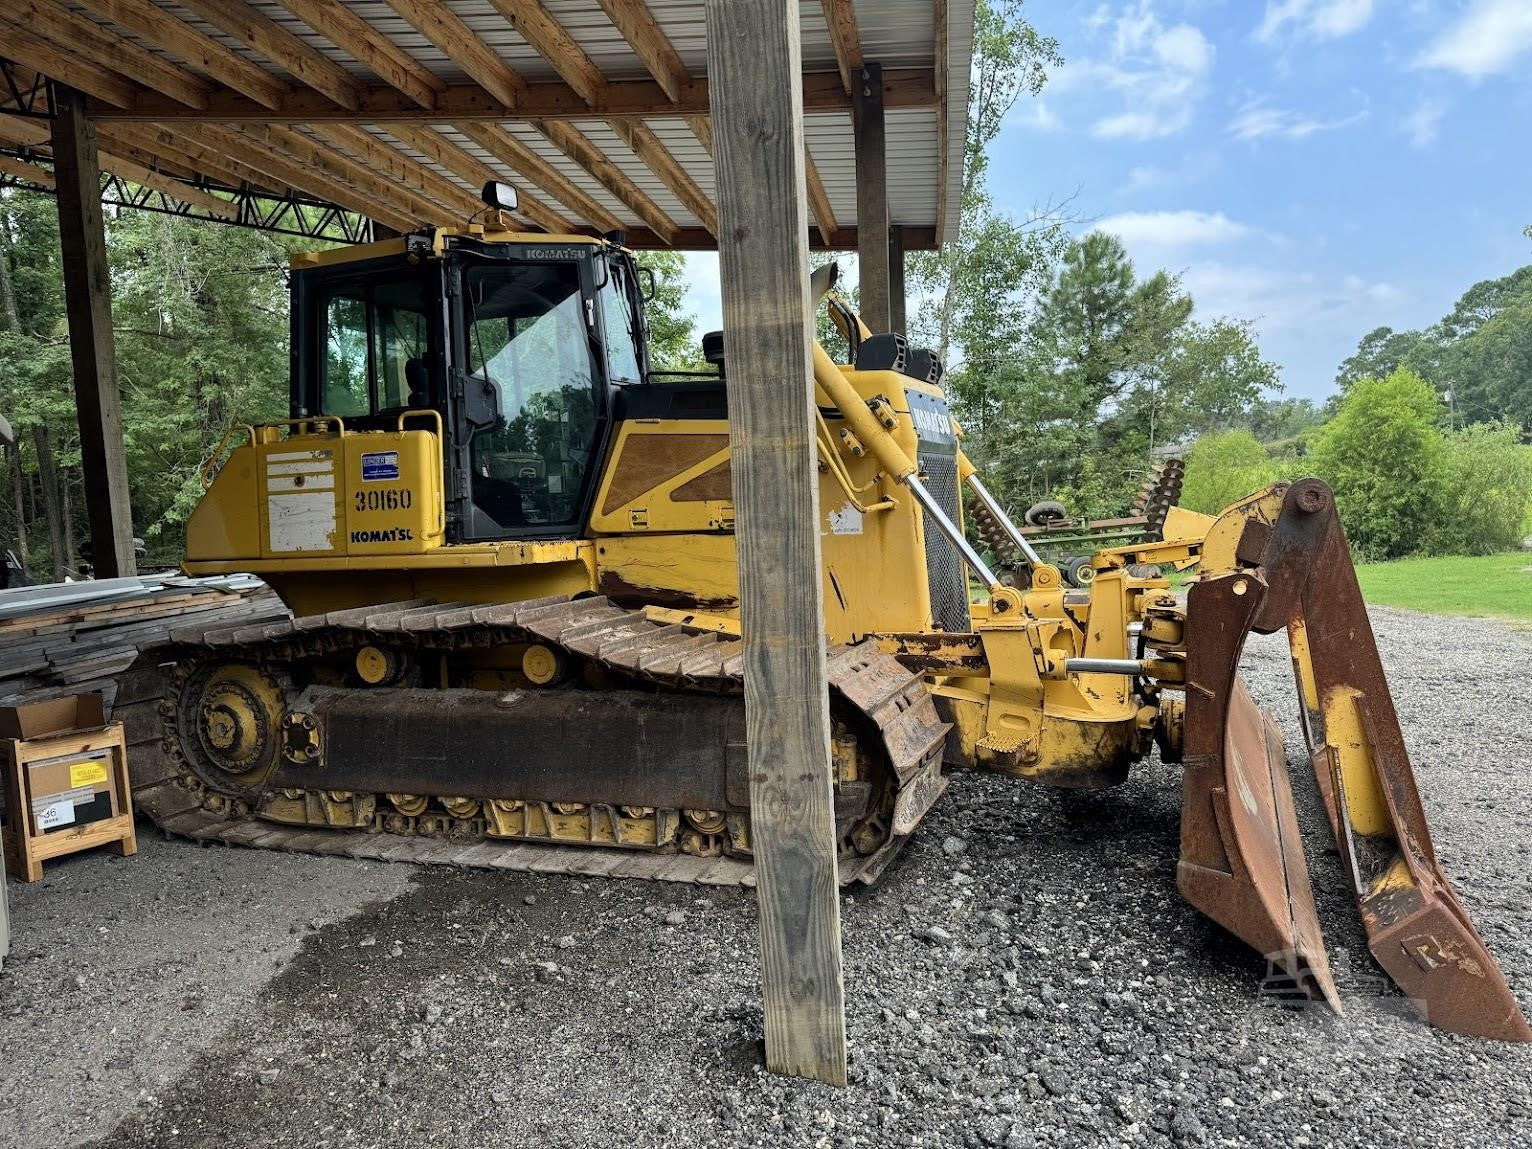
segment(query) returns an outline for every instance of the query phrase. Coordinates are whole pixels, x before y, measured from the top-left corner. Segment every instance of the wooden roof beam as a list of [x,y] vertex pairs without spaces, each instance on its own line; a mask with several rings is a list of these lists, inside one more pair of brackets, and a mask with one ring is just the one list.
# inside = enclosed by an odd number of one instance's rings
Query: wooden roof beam
[[679,102],[691,78],[684,63],[644,0],[599,0],[602,9],[672,102]]
[[834,246],[839,229],[833,208],[811,152],[805,142],[804,153],[804,166],[807,194],[815,222],[820,234],[821,243],[826,246]]
[[223,155],[235,155],[259,170],[313,197],[378,221],[400,232],[407,232],[421,223],[386,203],[373,202],[354,188],[319,172],[279,149],[230,128],[217,125],[184,125],[177,132],[191,142],[204,145]]
[[614,120],[608,121],[609,126],[687,208],[710,233],[717,234],[716,209],[695,182],[649,127],[638,119]]
[[250,47],[300,81],[347,110],[356,111],[367,96],[367,87],[361,80],[243,0],[177,0],[178,4]]
[[[503,176],[458,145],[432,129],[411,125],[386,125],[386,129],[393,137],[476,187],[490,181],[503,181]],[[560,213],[523,189],[518,188],[518,213],[546,231],[565,233],[575,230],[575,225]]]
[[484,206],[478,198],[456,183],[361,128],[348,124],[312,125],[311,133],[350,153],[361,163],[385,178],[402,185],[414,193],[436,201],[463,215],[472,215]]
[[546,138],[636,214],[653,233],[666,243],[680,231],[680,226],[613,163],[597,145],[570,123],[550,120],[535,125]]
[[292,14],[370,69],[386,83],[423,108],[434,109],[441,94],[447,90],[447,84],[388,38],[377,33],[367,21],[358,16],[340,0],[277,0]]
[[53,189],[55,185],[54,178],[51,172],[39,166],[0,154],[0,173],[48,189]]
[[506,110],[516,108],[527,91],[526,81],[499,57],[497,52],[492,48],[439,0],[388,0],[389,6],[457,64]]
[[117,72],[99,65],[73,51],[41,36],[20,25],[0,19],[0,35],[3,39],[5,56],[46,75],[55,81],[121,108],[132,106],[141,89]]
[[297,190],[236,158],[222,154],[186,138],[173,129],[149,124],[113,124],[98,126],[98,138],[103,149],[112,150],[128,147],[159,157],[235,187],[242,184],[276,195],[283,195]]
[[552,65],[565,82],[589,104],[596,105],[604,93],[607,82],[601,71],[581,48],[578,42],[538,0],[490,0],[494,7],[511,22],[519,35]]
[[[286,83],[148,0],[79,0],[84,6],[117,26],[145,39],[199,71],[246,97],[255,107],[269,110],[278,108],[290,90]],[[184,106],[173,100],[169,105],[178,115],[185,112]]]
[[576,213],[592,226],[603,231],[622,229],[622,223],[595,199],[581,189],[535,152],[499,125],[471,122],[453,126],[456,130],[525,179],[532,182]]
[[52,138],[47,121],[37,118],[0,113],[0,142],[32,147],[41,146],[48,147]]
[[326,141],[317,140],[293,128],[280,125],[252,125],[242,125],[239,131],[284,153],[329,178],[357,189],[371,201],[397,207],[420,223],[454,225],[462,221],[460,213],[432,198],[412,192],[392,182],[368,167],[340,153]]
[[[590,116],[604,119],[633,117],[652,118],[706,114],[709,103],[706,77],[689,80],[674,102],[654,79],[609,81],[602,99],[593,107],[563,81],[541,81],[524,85],[514,105],[503,102],[477,83],[451,83],[433,111],[421,107],[390,86],[371,87],[362,109],[352,113],[308,89],[285,89],[287,94],[270,106],[224,91],[214,91],[207,111],[196,112],[155,92],[143,92],[127,110],[101,101],[89,107],[92,119],[167,122],[177,119],[193,119],[200,123],[243,121],[310,123],[327,120],[376,125],[393,122],[431,122],[567,120]],[[936,107],[934,72],[929,68],[884,69],[883,100],[885,108]],[[835,72],[807,73],[802,79],[805,112],[848,111],[852,103]],[[389,0],[390,4],[417,3],[421,0]]]
[[15,0],[8,8],[8,17],[92,62],[162,93],[191,108],[205,109],[213,87],[206,80],[54,0]]
[[849,96],[864,63],[853,0],[821,0],[824,16],[834,50],[841,79],[845,91]]

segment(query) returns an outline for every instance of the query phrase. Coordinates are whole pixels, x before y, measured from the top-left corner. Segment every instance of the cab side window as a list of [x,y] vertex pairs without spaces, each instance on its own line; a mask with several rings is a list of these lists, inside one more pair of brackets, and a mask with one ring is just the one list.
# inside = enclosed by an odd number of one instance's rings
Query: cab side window
[[425,278],[413,273],[406,275],[378,275],[335,283],[322,298],[325,331],[321,394],[322,413],[352,418],[431,405],[426,366],[429,349],[427,318],[428,287]]

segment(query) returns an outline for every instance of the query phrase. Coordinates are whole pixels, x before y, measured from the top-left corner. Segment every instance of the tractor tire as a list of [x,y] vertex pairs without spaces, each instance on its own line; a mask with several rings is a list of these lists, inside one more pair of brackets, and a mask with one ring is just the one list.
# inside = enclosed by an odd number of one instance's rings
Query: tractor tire
[[1034,526],[1042,526],[1068,518],[1067,510],[1062,503],[1050,500],[1045,500],[1032,505],[1026,512],[1024,517],[1027,524]]

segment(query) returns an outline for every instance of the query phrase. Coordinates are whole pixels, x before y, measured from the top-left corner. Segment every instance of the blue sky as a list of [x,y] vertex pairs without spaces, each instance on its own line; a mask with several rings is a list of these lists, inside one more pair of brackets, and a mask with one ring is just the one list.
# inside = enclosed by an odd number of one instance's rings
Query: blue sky
[[1470,284],[1532,262],[1532,244],[1520,232],[1532,219],[1527,123],[1532,103],[1532,0],[1032,0],[1026,14],[1040,30],[1057,38],[1066,61],[1039,99],[1019,102],[993,152],[993,184],[1003,208],[1018,214],[1037,202],[1077,193],[1072,205],[1088,223],[1119,233],[1142,272],[1161,267],[1179,273],[1205,316],[1228,315],[1255,321],[1264,353],[1281,365],[1288,394],[1320,397],[1330,392],[1336,365],[1377,324],[1415,328],[1441,317]]
[[[1057,39],[1066,61],[1039,98],[1019,102],[992,148],[991,186],[1000,208],[1016,216],[1069,197],[1081,231],[1100,226],[1121,235],[1142,274],[1162,267],[1179,274],[1205,319],[1225,315],[1254,321],[1264,354],[1280,365],[1287,394],[1319,399],[1332,391],[1336,366],[1374,326],[1413,328],[1434,322],[1471,283],[1532,263],[1532,244],[1520,230],[1532,221],[1532,0],[1029,0],[1024,13],[1040,31]],[[690,300],[701,330],[719,325],[716,258],[692,259],[697,282]]]

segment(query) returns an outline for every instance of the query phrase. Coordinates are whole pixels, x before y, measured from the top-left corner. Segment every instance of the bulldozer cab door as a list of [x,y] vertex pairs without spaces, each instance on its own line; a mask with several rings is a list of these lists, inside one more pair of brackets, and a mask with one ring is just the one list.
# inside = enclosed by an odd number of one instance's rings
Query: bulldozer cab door
[[642,379],[643,365],[634,290],[621,264],[582,244],[518,245],[515,254],[458,251],[448,271],[453,321],[451,383],[455,459],[452,465],[453,512],[448,519],[460,541],[578,536],[587,518],[607,438],[611,387]]
[[291,416],[335,415],[357,430],[393,430],[404,410],[445,409],[440,365],[445,344],[441,315],[442,275],[439,264],[413,265],[392,257],[300,272],[294,279]]

